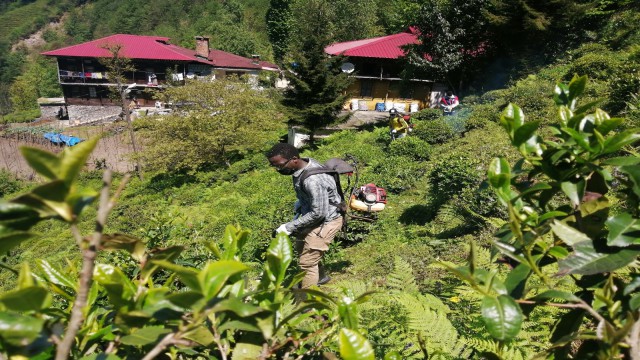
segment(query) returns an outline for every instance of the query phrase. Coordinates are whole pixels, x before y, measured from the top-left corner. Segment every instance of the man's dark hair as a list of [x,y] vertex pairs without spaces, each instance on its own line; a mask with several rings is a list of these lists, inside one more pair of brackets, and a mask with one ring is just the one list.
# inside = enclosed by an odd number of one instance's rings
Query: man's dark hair
[[286,143],[277,143],[265,154],[267,158],[271,158],[275,156],[279,155],[288,160],[292,159],[294,157],[299,157],[299,152],[297,148],[290,144]]

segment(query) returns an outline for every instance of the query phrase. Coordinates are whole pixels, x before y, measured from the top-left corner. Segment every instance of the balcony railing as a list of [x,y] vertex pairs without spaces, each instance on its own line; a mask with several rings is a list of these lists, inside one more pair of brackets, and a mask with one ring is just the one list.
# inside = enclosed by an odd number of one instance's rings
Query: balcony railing
[[[92,84],[107,84],[114,83],[108,77],[106,72],[85,72],[66,70],[59,70],[59,77],[60,83]],[[135,72],[132,74],[130,73],[126,74],[124,82],[129,84],[134,83],[144,86],[159,86],[166,83],[166,73]]]

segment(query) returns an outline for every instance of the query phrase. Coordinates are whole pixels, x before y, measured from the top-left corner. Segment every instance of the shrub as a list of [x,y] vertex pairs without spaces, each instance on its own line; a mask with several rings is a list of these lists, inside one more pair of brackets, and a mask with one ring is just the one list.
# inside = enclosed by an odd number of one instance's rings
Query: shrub
[[479,175],[472,160],[464,158],[451,158],[439,162],[433,167],[429,174],[428,180],[430,187],[430,194],[435,204],[442,204],[456,195],[460,193],[467,187],[478,184]]
[[426,168],[424,164],[405,156],[389,156],[384,158],[371,169],[369,176],[363,177],[363,181],[373,182],[377,185],[383,187],[389,192],[398,193],[413,187],[416,183],[426,172]]
[[9,194],[14,193],[21,188],[21,183],[13,174],[6,170],[0,168],[0,198],[1,198]]
[[392,141],[389,146],[389,151],[391,155],[396,156],[406,156],[411,158],[415,160],[428,160],[430,156],[431,146],[425,141],[413,136],[408,136],[403,138]]
[[414,135],[430,144],[442,144],[455,136],[455,133],[450,125],[443,119],[439,118],[440,119],[427,121],[419,121],[415,122]]
[[469,131],[473,129],[478,129],[485,128],[488,122],[498,122],[499,118],[497,115],[497,110],[496,106],[488,104],[484,104],[482,105],[477,105],[473,106],[469,115],[464,125],[465,131]]
[[432,108],[428,108],[420,111],[412,115],[412,119],[417,120],[434,120],[439,118],[442,117],[442,111],[439,109]]
[[611,76],[619,71],[623,61],[619,55],[610,51],[599,51],[587,53],[581,57],[573,61],[569,70],[565,75],[565,79],[570,79],[576,74],[583,74],[588,75],[591,80],[607,80],[611,78]]
[[10,123],[21,123],[30,122],[41,116],[41,113],[39,109],[34,109],[30,110],[18,111],[2,116],[0,122],[5,124]]

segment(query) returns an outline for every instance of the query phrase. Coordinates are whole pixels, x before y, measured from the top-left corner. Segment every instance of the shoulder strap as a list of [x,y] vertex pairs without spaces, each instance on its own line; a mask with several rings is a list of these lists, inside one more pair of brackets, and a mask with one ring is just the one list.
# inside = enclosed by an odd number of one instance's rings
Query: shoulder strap
[[318,174],[327,174],[331,176],[334,180],[336,184],[337,191],[341,199],[344,200],[344,194],[340,183],[339,176],[339,172],[336,170],[328,168],[323,166],[324,167],[320,167],[309,169],[302,173],[299,179],[301,186],[304,187],[305,180],[309,177]]

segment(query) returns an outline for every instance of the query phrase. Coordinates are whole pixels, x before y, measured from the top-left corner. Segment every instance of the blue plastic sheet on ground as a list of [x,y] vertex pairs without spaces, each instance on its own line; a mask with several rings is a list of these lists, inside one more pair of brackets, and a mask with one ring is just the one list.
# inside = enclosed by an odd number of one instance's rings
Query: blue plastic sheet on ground
[[48,132],[49,133],[44,133],[44,138],[48,140],[54,144],[64,144],[68,146],[73,146],[83,141],[84,140],[74,136],[70,136],[58,133]]

